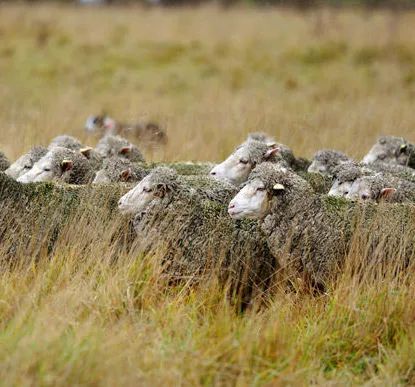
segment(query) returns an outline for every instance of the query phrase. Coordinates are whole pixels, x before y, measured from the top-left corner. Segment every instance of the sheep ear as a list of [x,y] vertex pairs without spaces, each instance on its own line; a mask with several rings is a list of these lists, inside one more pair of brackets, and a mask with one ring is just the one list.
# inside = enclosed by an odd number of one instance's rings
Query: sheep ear
[[94,149],[91,147],[80,148],[80,153],[84,155],[85,157],[89,159],[91,155],[91,151]]
[[268,148],[269,148],[266,152],[264,156],[265,159],[267,160],[275,154],[279,152],[280,150],[280,148],[274,143],[269,143],[271,144],[267,144]]
[[278,183],[273,186],[273,191],[276,192],[280,192],[285,190],[285,189],[284,185]]
[[130,168],[125,170],[124,170],[120,173],[120,177],[122,181],[127,181],[131,176],[131,170]]
[[127,146],[120,149],[120,154],[126,155],[130,153],[131,151],[131,147],[129,146]]
[[379,196],[378,200],[386,200],[391,199],[391,198],[397,190],[394,188],[389,187],[387,188],[383,188],[380,193]]
[[73,161],[71,160],[63,160],[61,164],[61,168],[63,172],[68,172],[66,171],[72,170],[73,166]]

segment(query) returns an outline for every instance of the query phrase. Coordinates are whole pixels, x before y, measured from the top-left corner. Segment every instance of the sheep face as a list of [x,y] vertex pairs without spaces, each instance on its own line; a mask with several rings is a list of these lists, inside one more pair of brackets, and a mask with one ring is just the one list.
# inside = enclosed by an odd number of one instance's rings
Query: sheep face
[[228,209],[229,215],[234,219],[240,219],[244,218],[257,219],[263,218],[269,211],[269,197],[264,182],[259,179],[254,179],[245,185],[245,186],[234,198],[229,204]]
[[377,142],[370,150],[367,155],[363,159],[363,163],[370,164],[381,161],[380,162],[391,164],[407,165],[409,161],[411,155],[412,149],[412,145],[407,143],[404,139],[396,137],[388,136],[390,137],[381,137]]
[[126,214],[134,214],[145,210],[146,208],[152,201],[161,196],[161,194],[151,180],[151,175],[144,178],[141,182],[121,198],[118,203],[118,207],[121,213]]
[[22,183],[43,182],[50,181],[57,177],[62,176],[66,172],[70,171],[73,166],[73,161],[68,159],[62,160],[61,162],[57,163],[55,159],[55,152],[50,150],[47,154],[34,164],[32,168],[27,172],[19,177],[17,181]]
[[335,180],[328,194],[329,196],[344,197],[348,195],[351,189],[353,182],[351,181],[347,181],[343,182],[338,180]]
[[267,144],[256,141],[248,141],[243,144],[232,154],[224,161],[216,166],[210,171],[210,175],[219,180],[227,181],[235,185],[239,185],[243,183],[247,180],[250,173],[256,165],[259,160],[254,160],[254,158],[258,158],[258,156],[252,153],[259,151],[250,144],[259,143],[263,150],[261,154],[262,161],[265,161],[280,150],[274,143]]
[[345,195],[347,199],[354,200],[359,200],[363,201],[372,200],[375,198],[371,189],[370,182],[367,178],[358,178],[353,182],[347,195]]

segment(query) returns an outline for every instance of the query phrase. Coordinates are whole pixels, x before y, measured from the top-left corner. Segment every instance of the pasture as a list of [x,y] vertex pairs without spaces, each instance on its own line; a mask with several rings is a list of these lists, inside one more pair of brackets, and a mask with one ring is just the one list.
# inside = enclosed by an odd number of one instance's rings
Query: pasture
[[[34,144],[46,145],[56,135],[66,133],[79,137],[83,142],[94,146],[99,139],[85,133],[83,127],[87,115],[105,112],[125,122],[142,117],[158,121],[167,128],[169,142],[165,147],[144,152],[148,161],[222,161],[251,131],[264,131],[291,147],[297,156],[310,158],[317,149],[334,148],[360,159],[380,134],[400,135],[415,143],[415,12],[395,13],[357,9],[323,9],[302,12],[289,9],[217,8],[213,6],[175,9],[126,7],[84,8],[43,4],[37,6],[1,4],[0,15],[0,149],[13,161]],[[213,275],[195,287],[188,283],[171,285],[162,277],[156,257],[118,246],[126,230],[125,219],[112,212],[115,193],[102,193],[109,204],[93,211],[87,202],[67,217],[54,243],[53,255],[35,235],[55,222],[56,212],[47,212],[40,223],[5,202],[1,203],[0,221],[11,226],[0,237],[0,385],[40,385],[44,386],[179,385],[415,385],[415,272],[411,264],[404,272],[393,258],[382,265],[365,265],[365,246],[356,242],[341,276],[322,294],[313,294],[298,281],[289,289],[276,281],[271,291],[242,311],[236,307]],[[402,241],[415,236],[403,229]],[[67,201],[74,200],[70,192]]]

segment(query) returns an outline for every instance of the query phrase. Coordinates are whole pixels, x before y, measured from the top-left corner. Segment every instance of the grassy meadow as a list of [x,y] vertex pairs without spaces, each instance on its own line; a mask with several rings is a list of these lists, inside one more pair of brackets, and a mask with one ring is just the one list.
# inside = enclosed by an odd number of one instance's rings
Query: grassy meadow
[[[69,133],[92,145],[98,140],[82,131],[86,116],[104,111],[125,122],[146,116],[165,124],[170,139],[167,147],[146,153],[148,160],[222,160],[251,131],[265,131],[294,149],[295,153],[309,158],[318,148],[337,148],[360,158],[380,134],[402,135],[415,143],[415,12],[395,13],[357,9],[322,9],[305,13],[288,9],[217,8],[212,6],[193,9],[148,9],[124,7],[88,8],[49,5],[29,6],[0,4],[0,148],[12,161],[34,144],[45,144],[57,134]],[[289,291],[278,283],[268,296],[242,313],[234,309],[214,276],[198,286],[167,286],[153,257],[138,255],[136,251],[116,251],[108,230],[116,229],[121,219],[109,216],[104,209],[97,213],[80,212],[65,225],[52,255],[35,243],[17,249],[17,260],[8,261],[9,242],[27,237],[17,232],[0,245],[0,386],[229,385],[321,386],[355,385],[379,386],[415,385],[415,271],[411,268],[394,276],[398,265],[391,261],[381,277],[377,267],[361,267],[361,253],[364,247],[352,249],[351,263],[325,294],[313,295],[300,287]],[[13,208],[0,207],[0,220],[5,223]],[[414,238],[408,232],[403,238]]]

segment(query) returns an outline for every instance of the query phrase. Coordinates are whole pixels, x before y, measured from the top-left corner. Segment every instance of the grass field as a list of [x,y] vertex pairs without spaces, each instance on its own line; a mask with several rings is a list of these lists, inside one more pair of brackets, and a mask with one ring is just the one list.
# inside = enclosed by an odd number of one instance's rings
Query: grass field
[[[266,131],[293,148],[297,155],[311,157],[315,150],[332,146],[360,158],[380,134],[398,134],[415,142],[415,13],[395,14],[358,10],[323,10],[306,14],[286,9],[218,9],[214,7],[175,10],[128,8],[77,9],[73,7],[0,5],[0,147],[12,160],[34,144],[46,144],[55,134],[70,133],[93,145],[98,139],[85,136],[82,126],[88,114],[104,111],[124,121],[147,116],[166,125],[170,141],[166,148],[146,154],[150,160],[221,160],[251,131]],[[264,303],[241,313],[234,310],[213,278],[195,289],[187,286],[167,287],[150,258],[122,252],[113,263],[113,247],[106,232],[111,223],[92,227],[81,218],[65,226],[52,259],[43,251],[26,250],[21,252],[21,262],[5,262],[5,246],[0,247],[0,385],[62,386],[73,385],[310,385],[415,385],[415,273],[411,270],[394,277],[376,278],[376,268],[367,268],[358,275],[348,268],[325,295],[313,296],[304,291],[290,291],[278,286]]]

